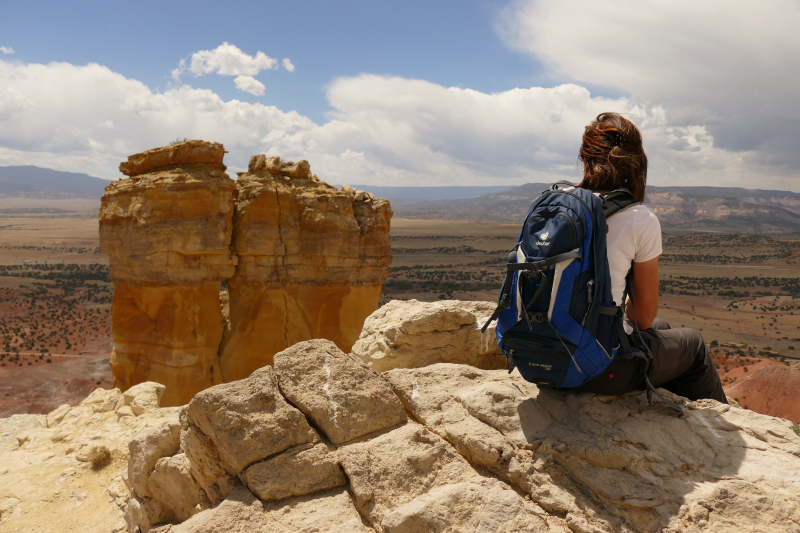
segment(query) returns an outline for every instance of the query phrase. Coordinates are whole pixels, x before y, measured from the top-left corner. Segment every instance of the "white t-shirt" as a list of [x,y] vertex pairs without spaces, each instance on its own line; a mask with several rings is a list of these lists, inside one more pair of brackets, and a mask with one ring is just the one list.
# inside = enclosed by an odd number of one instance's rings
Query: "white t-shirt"
[[646,262],[662,254],[661,226],[656,216],[646,205],[636,204],[619,211],[607,220],[608,229],[607,240],[607,251],[612,287],[612,296],[616,304],[620,305],[625,286],[625,278],[632,266],[632,262]]

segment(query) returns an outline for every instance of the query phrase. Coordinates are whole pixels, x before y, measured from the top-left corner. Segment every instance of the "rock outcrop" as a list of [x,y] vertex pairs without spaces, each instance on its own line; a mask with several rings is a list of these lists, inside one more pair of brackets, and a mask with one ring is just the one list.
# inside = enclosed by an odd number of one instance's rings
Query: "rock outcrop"
[[199,141],[189,142],[136,154],[120,165],[120,171],[132,177],[108,184],[100,208],[100,251],[109,256],[111,278],[115,285],[112,334],[114,345],[110,363],[114,376],[114,385],[123,390],[147,380],[166,384],[164,405],[183,405],[199,391],[220,382],[217,353],[222,335],[222,319],[219,303],[220,282],[233,276],[236,259],[230,248],[234,204],[235,182],[225,174],[223,145]]
[[[249,170],[236,183],[225,174],[223,145],[201,141],[191,141],[130,156],[119,170],[130,177],[108,185],[100,210],[100,250],[109,256],[111,277],[115,285],[112,334],[115,348],[110,359],[116,386],[123,390],[149,379],[167,385],[162,404],[185,405],[196,393],[213,385],[243,378],[271,362],[274,354],[298,342],[315,338],[329,339],[348,352],[358,337],[365,318],[376,309],[383,281],[388,277],[391,258],[389,227],[392,212],[387,201],[346,186],[340,191],[311,174],[308,161],[282,163],[278,157],[253,156]],[[220,308],[221,282],[229,281]]]
[[491,324],[483,334],[480,330],[497,305],[489,302],[471,302],[453,301],[427,302],[394,300],[383,306],[367,318],[359,339],[352,348],[353,354],[359,357],[374,370],[380,372],[397,368],[416,368],[438,363],[449,363],[464,364],[487,370],[505,368],[506,364],[505,357],[497,346],[495,335],[495,323]]
[[220,353],[220,363],[223,379],[229,381],[246,377],[256,369],[271,364],[273,355],[297,342],[317,338],[329,339],[347,353],[359,336],[365,318],[377,308],[382,284],[388,276],[391,259],[389,228],[392,213],[388,201],[345,186],[341,191],[312,176],[308,162],[286,163],[275,157],[253,156],[247,173],[239,175],[232,242],[239,260],[235,276],[228,282],[229,314]]
[[[161,450],[175,448],[175,434],[162,425],[137,436],[137,441],[165,441],[150,458],[131,454],[131,472],[150,471],[148,497],[134,482],[126,516],[131,531],[174,533],[221,531],[416,532],[438,531],[567,532],[673,532],[797,531],[800,514],[800,441],[788,422],[709,400],[693,402],[664,393],[686,408],[682,419],[661,403],[649,404],[643,392],[611,397],[538,389],[515,373],[442,363],[416,369],[395,369],[378,375],[357,357],[340,352],[331,341],[302,342],[275,356],[275,367],[261,369],[245,380],[210,388],[195,398],[181,414],[181,442],[203,441],[203,453],[189,452],[185,445],[166,458]],[[188,488],[197,483],[204,492]]]
[[663,391],[672,401],[682,403],[686,414],[680,418],[661,402],[648,403],[645,392],[612,397],[539,389],[515,373],[442,363],[416,369],[395,369],[378,375],[357,357],[342,352],[330,341],[317,340],[298,344],[276,355],[275,366],[258,370],[247,379],[210,387],[182,408],[158,408],[160,385],[145,383],[127,391],[95,391],[80,407],[63,406],[46,416],[26,415],[0,420],[0,530],[123,532],[122,510],[130,533],[189,533],[269,531],[335,533],[414,533],[431,531],[621,533],[639,532],[686,533],[797,532],[800,528],[800,440],[786,421],[709,400],[692,402]]
[[[159,397],[165,388],[161,384],[146,382],[131,388],[123,394],[117,389],[108,390],[98,389],[77,406],[63,405],[47,415],[16,415],[0,420],[0,531],[11,531],[114,533],[126,531],[123,512],[131,495],[126,483],[135,478],[138,485],[149,482],[151,470],[160,469],[156,456],[172,457],[179,451],[175,436],[181,435],[178,408],[159,408]],[[143,429],[165,427],[170,430],[155,432],[147,445],[158,451],[148,454],[139,453],[144,448],[134,446],[134,476],[128,475],[129,441]],[[164,487],[173,495],[172,486]],[[148,486],[158,487],[156,481]]]

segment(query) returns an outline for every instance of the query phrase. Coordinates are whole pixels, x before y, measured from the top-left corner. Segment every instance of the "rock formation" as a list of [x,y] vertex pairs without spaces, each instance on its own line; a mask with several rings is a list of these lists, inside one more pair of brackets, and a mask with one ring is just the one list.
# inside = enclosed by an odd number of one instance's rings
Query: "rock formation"
[[232,277],[236,260],[230,250],[235,184],[224,172],[222,144],[190,141],[181,144],[136,154],[120,165],[120,171],[132,177],[109,184],[103,197],[100,212],[100,251],[109,256],[111,278],[115,285],[112,334],[114,345],[111,361],[116,386],[123,390],[147,380],[166,384],[164,405],[179,405],[187,402],[195,393],[221,381],[217,364],[217,353],[222,334],[222,320],[219,303],[220,281]]
[[131,498],[125,514],[131,531],[170,533],[233,531],[291,531],[409,533],[433,531],[562,532],[688,532],[797,531],[800,508],[800,441],[788,422],[709,400],[693,402],[665,393],[687,410],[681,419],[662,403],[648,403],[645,392],[612,397],[539,389],[514,373],[441,363],[416,369],[395,369],[379,375],[358,358],[342,352],[330,340],[302,342],[276,355],[274,367],[260,368],[247,379],[203,390],[181,413],[181,437],[163,425],[138,434],[131,446],[130,470]]
[[[78,407],[63,406],[49,415],[26,415],[0,420],[0,530],[64,531],[69,526],[88,533],[125,530],[118,521],[122,510],[130,533],[300,532],[337,533],[412,533],[433,531],[619,533],[640,532],[687,533],[797,532],[800,515],[800,439],[790,428],[790,422],[710,400],[694,402],[663,392],[686,408],[682,419],[661,402],[648,403],[645,392],[612,397],[536,388],[515,373],[442,363],[415,369],[400,368],[379,374],[354,355],[341,352],[331,341],[313,340],[296,345],[276,355],[274,367],[261,368],[246,379],[208,388],[181,409],[157,407],[162,386],[146,383],[126,391],[97,391]],[[127,468],[114,478],[128,456]]]
[[427,302],[394,300],[383,306],[367,318],[359,339],[352,348],[353,354],[359,357],[375,371],[380,372],[396,368],[415,368],[438,363],[452,363],[465,364],[486,370],[506,368],[505,357],[497,346],[495,334],[495,323],[491,324],[483,334],[480,330],[486,320],[490,317],[496,306],[489,302],[469,302],[455,301]]
[[[252,157],[249,171],[236,183],[225,174],[223,145],[196,140],[132,155],[119,169],[130,177],[108,185],[100,210],[101,251],[109,256],[111,277],[115,285],[112,334],[114,342],[111,364],[116,386],[123,390],[146,379],[165,384],[164,405],[185,405],[196,393],[214,384],[245,378],[255,370],[271,363],[273,355],[297,342],[314,338],[330,339],[347,352],[358,337],[364,320],[377,306],[382,283],[388,277],[391,258],[389,231],[391,212],[388,202],[345,186],[341,192],[310,173],[308,162],[284,163],[278,158]],[[225,317],[220,306],[221,281],[230,280],[224,299]]]
[[315,338],[329,339],[348,352],[359,336],[365,318],[377,308],[382,284],[388,276],[392,256],[389,235],[391,209],[387,201],[345,186],[341,192],[312,175],[307,162],[285,163],[276,157],[253,156],[248,172],[239,176],[232,242],[239,260],[235,275],[228,284],[229,316],[220,352],[220,367],[225,381],[244,378],[258,368],[271,364],[273,355],[297,342]]
[[[180,430],[178,408],[159,408],[159,401],[165,386],[147,381],[126,391],[97,389],[77,406],[62,405],[48,415],[18,415],[0,419],[0,531],[30,531],[60,533],[67,531],[90,533],[114,533],[127,531],[122,511],[127,505],[129,490],[126,486],[129,441],[144,428],[167,426]],[[152,439],[165,457],[173,455],[178,451],[169,445],[170,436],[155,432]],[[156,467],[140,460],[136,452],[134,463],[143,465],[145,470]]]

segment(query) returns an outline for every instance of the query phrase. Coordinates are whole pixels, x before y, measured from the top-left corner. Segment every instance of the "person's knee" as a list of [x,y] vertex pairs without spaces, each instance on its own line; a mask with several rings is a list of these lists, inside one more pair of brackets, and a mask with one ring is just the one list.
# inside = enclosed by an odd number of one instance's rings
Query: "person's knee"
[[685,340],[688,350],[695,354],[696,359],[705,358],[707,352],[705,342],[703,337],[698,330],[687,328],[685,330]]
[[667,321],[661,318],[656,317],[650,327],[651,329],[658,330],[669,330],[672,328]]

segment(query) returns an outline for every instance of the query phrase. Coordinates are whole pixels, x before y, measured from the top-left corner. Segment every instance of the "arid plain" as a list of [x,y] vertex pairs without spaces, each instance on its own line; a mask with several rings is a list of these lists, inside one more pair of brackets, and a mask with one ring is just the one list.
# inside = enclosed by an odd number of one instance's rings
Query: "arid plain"
[[[0,417],[23,412],[49,412],[62,402],[76,403],[97,386],[111,386],[108,359],[111,349],[110,312],[113,287],[108,281],[107,260],[98,251],[97,210],[99,203],[93,200],[48,200],[0,199]],[[659,314],[674,326],[700,329],[714,354],[727,394],[753,410],[800,422],[800,411],[791,395],[800,378],[800,250],[800,235],[765,236],[715,233],[666,234],[661,266],[661,309]],[[381,302],[394,299],[441,300],[494,300],[504,271],[503,262],[518,233],[518,224],[396,218],[392,220],[393,274],[384,286]]]

